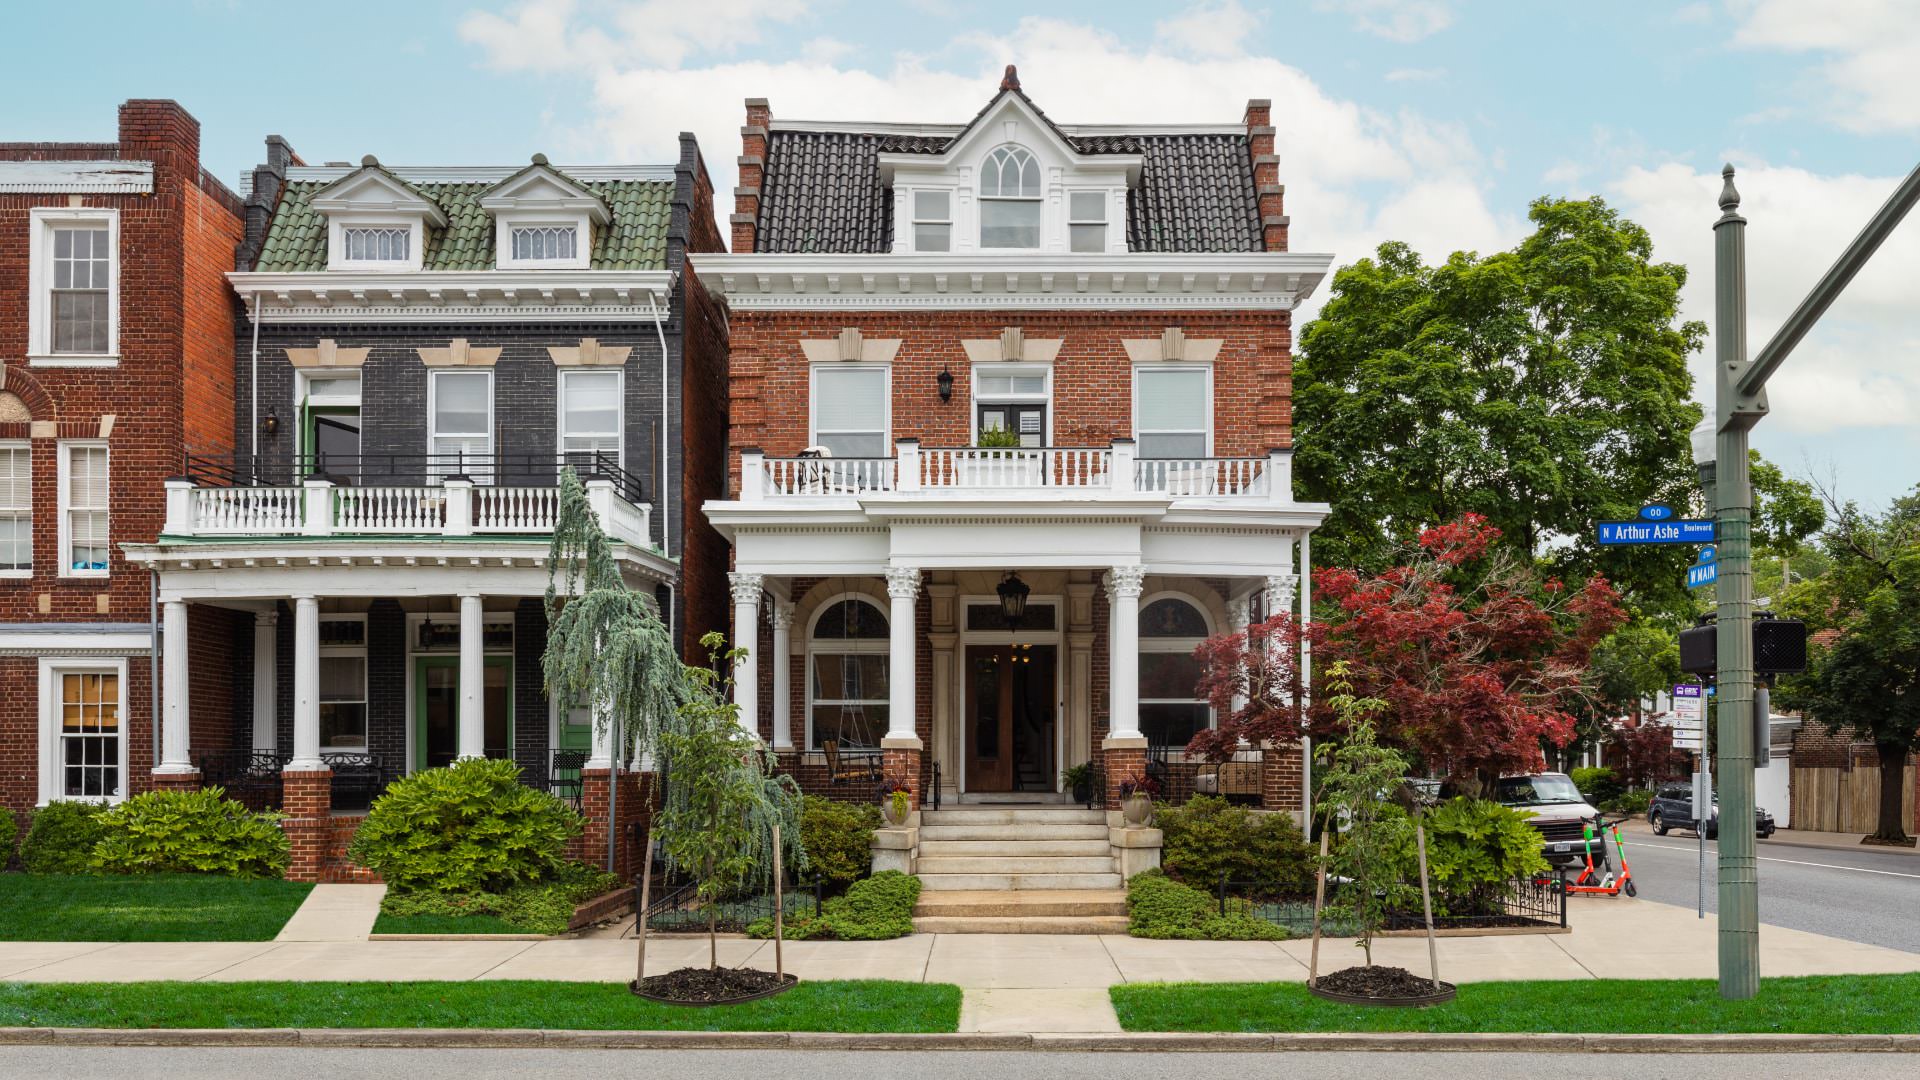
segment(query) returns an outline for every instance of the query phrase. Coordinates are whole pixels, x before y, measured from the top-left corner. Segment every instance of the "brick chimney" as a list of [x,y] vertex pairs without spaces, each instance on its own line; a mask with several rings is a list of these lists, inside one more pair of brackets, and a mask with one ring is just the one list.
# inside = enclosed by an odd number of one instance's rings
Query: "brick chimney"
[[738,253],[748,253],[754,250],[756,225],[769,138],[768,133],[771,117],[769,101],[764,98],[747,98],[746,103],[746,124],[741,128],[742,153],[738,160],[739,180],[735,192],[735,212],[730,216],[731,234],[731,251]]
[[236,268],[242,271],[251,271],[263,247],[268,226],[285,184],[287,171],[290,166],[304,164],[285,137],[270,134],[266,139],[266,161],[252,169],[250,187],[243,209],[244,236],[236,251]]
[[1287,250],[1289,220],[1284,211],[1284,186],[1279,181],[1279,158],[1275,149],[1275,130],[1271,123],[1271,103],[1269,99],[1250,99],[1247,105],[1243,120],[1248,134],[1264,247],[1269,252],[1283,252]]
[[197,181],[199,165],[200,127],[196,119],[175,101],[163,99],[131,99],[119,106],[118,135],[123,159],[152,161],[155,167],[155,195],[172,190],[175,184]]

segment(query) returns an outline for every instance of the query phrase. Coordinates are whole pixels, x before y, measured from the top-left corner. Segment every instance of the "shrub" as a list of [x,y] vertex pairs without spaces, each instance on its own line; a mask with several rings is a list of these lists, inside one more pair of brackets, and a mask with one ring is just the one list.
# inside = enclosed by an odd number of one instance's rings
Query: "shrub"
[[[783,928],[785,938],[796,940],[811,938],[833,938],[841,940],[878,940],[902,937],[913,933],[912,913],[921,890],[921,882],[917,877],[889,869],[852,884],[844,895],[825,901],[818,917],[804,916],[788,920]],[[773,929],[772,918],[763,918],[748,926],[749,936],[771,937]]]
[[11,811],[0,807],[0,872],[10,867],[13,858],[18,830],[17,820]]
[[618,878],[588,864],[568,861],[551,881],[518,887],[503,894],[487,892],[389,892],[381,904],[383,914],[398,917],[416,916],[457,917],[484,915],[495,916],[527,932],[554,935],[565,933],[577,905],[621,886]]
[[105,804],[73,801],[54,801],[34,812],[25,842],[21,845],[20,856],[25,871],[38,874],[83,874],[92,872],[91,858],[95,847],[104,833],[98,819],[106,808]]
[[1168,877],[1206,889],[1214,888],[1224,875],[1233,882],[1248,882],[1286,895],[1303,895],[1311,886],[1312,872],[1307,842],[1288,814],[1258,813],[1248,808],[1231,805],[1218,796],[1196,796],[1183,806],[1158,807],[1154,821],[1163,833],[1162,863]]
[[[1530,823],[1527,813],[1489,801],[1458,798],[1440,804],[1426,814],[1429,874],[1437,909],[1456,915],[1496,913],[1511,881],[1546,871],[1549,867],[1541,852],[1541,835]],[[1409,850],[1404,860],[1408,881],[1417,881],[1417,854]]]
[[347,851],[353,861],[378,873],[395,891],[507,892],[519,886],[541,883],[563,872],[566,843],[584,830],[584,818],[570,806],[556,797],[520,785],[517,765],[505,760],[467,759],[446,768],[423,770],[394,783],[373,805]]
[[881,816],[878,806],[870,803],[843,803],[816,796],[805,796],[801,815],[801,837],[810,870],[829,881],[845,883],[856,880],[867,874],[871,866],[871,844],[874,831],[880,826]]
[[1606,767],[1583,767],[1570,770],[1569,777],[1591,806],[1599,807],[1624,794],[1625,784],[1613,769]]
[[1288,935],[1285,929],[1256,916],[1249,901],[1229,897],[1224,914],[1215,898],[1198,888],[1173,880],[1157,869],[1135,875],[1128,883],[1129,935],[1143,938],[1201,940],[1284,940]]
[[191,873],[247,878],[283,877],[290,859],[290,844],[274,813],[257,813],[226,797],[220,787],[196,791],[155,791],[135,796],[97,816],[96,822],[103,832],[92,853],[92,866],[105,872],[122,874]]
[[1610,813],[1625,814],[1636,817],[1644,816],[1649,810],[1653,794],[1651,790],[1631,790],[1622,792],[1606,803],[1603,808]]

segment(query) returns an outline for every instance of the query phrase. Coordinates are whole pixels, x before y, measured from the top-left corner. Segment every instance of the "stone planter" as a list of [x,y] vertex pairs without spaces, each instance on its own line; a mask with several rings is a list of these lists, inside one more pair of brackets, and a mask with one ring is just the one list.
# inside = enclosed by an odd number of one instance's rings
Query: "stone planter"
[[888,825],[895,828],[903,827],[907,822],[911,813],[911,808],[902,804],[897,804],[891,796],[882,798],[881,807],[883,818]]
[[1151,817],[1152,811],[1152,802],[1151,797],[1143,794],[1129,795],[1122,802],[1123,817],[1128,826],[1139,827],[1145,826]]

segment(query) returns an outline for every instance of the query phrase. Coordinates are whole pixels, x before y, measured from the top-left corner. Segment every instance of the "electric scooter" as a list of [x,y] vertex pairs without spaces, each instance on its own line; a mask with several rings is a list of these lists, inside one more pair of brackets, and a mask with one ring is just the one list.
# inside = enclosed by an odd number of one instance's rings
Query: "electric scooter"
[[[1566,886],[1567,893],[1576,894],[1616,896],[1623,892],[1630,897],[1637,896],[1637,891],[1624,852],[1624,844],[1620,837],[1619,827],[1627,818],[1621,818],[1610,822],[1597,815],[1594,821],[1583,828],[1586,862],[1581,874]],[[1610,832],[1620,861],[1620,872],[1616,876],[1611,867],[1606,845],[1606,832]],[[1595,860],[1596,845],[1599,858],[1597,866]]]

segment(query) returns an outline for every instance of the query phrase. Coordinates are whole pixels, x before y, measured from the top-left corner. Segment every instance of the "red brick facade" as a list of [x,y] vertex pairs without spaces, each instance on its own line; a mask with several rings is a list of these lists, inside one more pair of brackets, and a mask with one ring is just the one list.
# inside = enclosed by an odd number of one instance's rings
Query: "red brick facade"
[[[48,624],[89,624],[74,629],[145,633],[149,625],[149,576],[126,565],[122,544],[153,540],[165,519],[163,479],[180,471],[184,453],[227,450],[232,432],[232,347],[235,312],[223,274],[233,267],[234,248],[242,234],[239,199],[199,167],[199,123],[172,101],[135,100],[121,106],[116,143],[0,143],[0,161],[107,161],[152,163],[151,194],[0,194],[0,396],[0,440],[27,440],[31,451],[33,566],[31,578],[0,581],[0,625],[46,628]],[[111,366],[42,366],[29,363],[31,211],[40,208],[110,208],[117,218],[118,361]],[[109,449],[109,574],[99,578],[62,577],[57,508],[59,445],[65,439],[102,439]],[[0,657],[0,805],[24,814],[38,799],[39,662],[32,656]],[[147,655],[127,656],[125,768],[130,792],[146,789],[153,761],[153,697]],[[194,622],[196,669],[192,708],[220,709],[231,688],[220,684],[231,644],[219,612]]]

